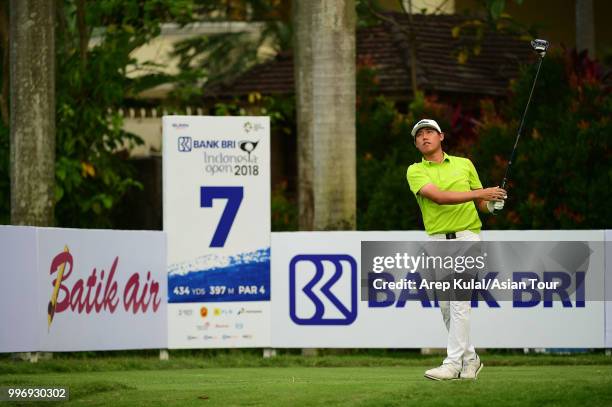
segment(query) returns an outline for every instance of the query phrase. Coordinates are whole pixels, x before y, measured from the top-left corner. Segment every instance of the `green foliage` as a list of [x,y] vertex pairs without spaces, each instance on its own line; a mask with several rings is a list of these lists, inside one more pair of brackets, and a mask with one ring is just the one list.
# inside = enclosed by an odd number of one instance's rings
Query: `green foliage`
[[[612,223],[612,216],[604,204],[612,199],[610,159],[610,139],[612,135],[612,95],[601,79],[601,68],[584,56],[549,54],[543,65],[522,136],[508,186],[510,196],[505,209],[499,216],[481,216],[486,228],[543,229],[608,229]],[[359,97],[357,131],[358,143],[358,230],[422,229],[419,210],[406,182],[406,166],[421,159],[418,151],[413,147],[409,125],[420,117],[435,117],[447,132],[443,148],[450,153],[473,158],[484,186],[500,185],[516,135],[516,131],[527,100],[536,66],[526,67],[514,84],[508,102],[497,108],[491,100],[483,100],[479,125],[471,139],[460,140],[454,127],[451,107],[419,94],[410,104],[406,114],[400,113],[396,105],[382,97],[376,97],[376,72],[366,67],[358,72],[358,89]]]
[[202,86],[205,82],[209,88],[212,84],[227,83],[255,65],[269,59],[272,55],[262,55],[262,48],[277,53],[290,48],[292,39],[292,31],[290,21],[290,4],[273,0],[239,0],[229,2],[225,5],[205,0],[194,0],[197,13],[193,14],[191,22],[199,22],[204,15],[206,21],[230,21],[235,20],[251,23],[247,30],[224,32],[209,35],[194,37],[179,42],[174,46],[173,56],[178,58],[180,72],[177,78],[176,87],[171,93],[168,103],[178,105],[182,103],[197,101],[202,95]]
[[[170,19],[182,20],[189,9],[190,1],[157,0],[148,2],[109,0],[85,3],[85,23],[79,26],[77,2],[68,0],[60,3],[59,14],[57,55],[56,188],[56,221],[59,226],[84,227],[112,227],[110,216],[130,187],[143,187],[134,180],[131,167],[126,159],[128,149],[142,142],[139,138],[122,130],[123,121],[117,110],[124,106],[125,98],[167,80],[165,76],[155,72],[155,64],[145,64],[150,73],[133,79],[128,76],[128,71],[142,68],[129,54],[159,34],[161,22]],[[102,27],[96,29],[95,44],[82,53],[79,41],[89,41],[89,33],[92,27]]]
[[272,190],[271,201],[271,220],[272,224],[271,226],[273,231],[293,231],[298,230],[298,209],[295,203],[290,200],[287,193],[287,183],[283,182]]
[[405,117],[398,112],[393,103],[388,101],[383,97],[378,97],[368,103],[360,104],[358,111],[357,132],[358,155],[357,160],[357,229],[362,230],[391,230],[414,229],[418,227],[420,216],[416,202],[407,185],[406,176],[407,167],[420,158],[411,140],[409,125]]
[[[538,24],[531,25],[517,20],[505,11],[507,4],[505,0],[478,0],[478,8],[484,13],[475,13],[484,17],[473,17],[467,18],[456,26],[452,27],[452,37],[458,40],[454,47],[452,54],[460,64],[465,64],[469,58],[479,56],[481,53],[484,39],[489,37],[490,33],[498,33],[518,38],[525,41],[529,41],[535,37],[538,30]],[[520,6],[523,0],[514,0],[514,3]]]
[[[505,10],[506,6],[506,0],[481,0],[481,3],[483,3],[484,9],[488,12],[489,16],[492,20],[498,20],[503,14]],[[513,0],[517,5],[521,5],[523,2],[523,0]]]
[[487,4],[489,12],[492,18],[495,20],[499,19],[499,18],[504,10],[505,6],[505,0],[487,0]]
[[357,126],[357,230],[407,230],[423,228],[420,212],[414,196],[410,190],[407,182],[406,173],[408,166],[421,160],[421,155],[415,146],[410,133],[413,123],[423,117],[435,117],[443,128],[451,129],[452,108],[420,93],[409,104],[407,113],[401,113],[395,103],[378,94],[376,71],[370,67],[367,61],[361,61],[357,76],[358,105]]
[[[55,211],[56,225],[75,227],[112,227],[110,216],[130,187],[143,187],[133,179],[131,166],[126,159],[128,149],[142,142],[139,138],[122,130],[123,120],[117,109],[125,106],[125,99],[133,96],[144,90],[169,80],[153,62],[139,64],[130,54],[159,34],[161,23],[167,21],[182,23],[191,15],[193,0],[155,0],[144,2],[137,0],[101,0],[93,2],[81,2],[74,0],[57,1],[56,48],[56,166]],[[9,142],[9,131],[5,122],[0,128],[0,223],[10,223]],[[144,68],[148,73],[137,77],[128,73]]]
[[[612,172],[610,166],[612,127],[612,96],[609,89],[601,81],[601,69],[584,55],[549,53],[543,63],[513,167],[508,187],[509,195],[505,211],[495,217],[488,217],[489,228],[541,229],[596,229],[609,228],[612,224],[612,216],[606,205],[612,198]],[[482,102],[482,122],[478,129],[478,141],[474,151],[482,182],[492,185],[500,182],[513,145],[520,118],[526,103],[535,71],[535,65],[525,69],[512,88],[514,93],[507,103],[497,111],[490,102]]]
[[[288,190],[289,179],[283,178],[278,185],[272,185],[271,205],[272,219],[272,231],[294,231],[298,230],[298,208],[296,196]],[[294,138],[296,133],[295,122],[295,97],[266,97],[264,100],[264,106],[260,113],[270,116],[273,137],[280,138]],[[284,168],[285,175],[290,172],[289,168]]]

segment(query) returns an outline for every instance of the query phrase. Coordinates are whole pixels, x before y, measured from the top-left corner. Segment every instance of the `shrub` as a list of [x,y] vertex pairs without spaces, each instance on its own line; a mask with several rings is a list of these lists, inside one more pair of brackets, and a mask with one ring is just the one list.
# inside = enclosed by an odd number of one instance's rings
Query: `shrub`
[[[550,53],[544,60],[526,121],[524,133],[521,137],[507,188],[510,194],[505,209],[499,216],[489,218],[486,225],[492,228],[535,229],[608,229],[612,224],[607,204],[612,196],[610,188],[612,177],[609,142],[612,135],[612,98],[609,87],[602,82],[602,71],[598,64],[588,59],[585,54],[567,53]],[[513,145],[521,114],[526,103],[535,71],[535,65],[524,69],[512,88],[512,93],[507,103],[497,108],[487,101],[482,102],[482,120],[477,129],[477,142],[474,146],[474,154],[483,184],[496,185],[500,183]]]

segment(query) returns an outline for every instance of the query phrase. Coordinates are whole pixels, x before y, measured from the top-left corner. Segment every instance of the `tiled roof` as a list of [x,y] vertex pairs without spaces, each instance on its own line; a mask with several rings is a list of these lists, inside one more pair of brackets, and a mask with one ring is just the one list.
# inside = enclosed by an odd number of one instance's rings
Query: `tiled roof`
[[[420,88],[429,91],[468,94],[491,95],[503,95],[507,90],[509,80],[517,76],[520,65],[532,62],[536,56],[527,41],[486,29],[481,44],[479,56],[471,54],[463,65],[458,62],[457,53],[463,45],[472,46],[474,35],[462,34],[456,39],[452,34],[453,28],[474,19],[456,15],[413,15],[414,32],[417,48],[417,80]],[[387,18],[393,18],[397,24],[386,21],[377,26],[357,29],[357,62],[366,61],[376,69],[380,93],[398,95],[411,93],[410,72],[410,48],[408,38],[408,16],[404,14],[387,14]],[[284,52],[269,62],[256,66],[229,84],[210,87],[205,92],[207,96],[220,97],[245,95],[252,92],[264,94],[292,94],[294,90],[293,69],[293,57],[291,52]]]

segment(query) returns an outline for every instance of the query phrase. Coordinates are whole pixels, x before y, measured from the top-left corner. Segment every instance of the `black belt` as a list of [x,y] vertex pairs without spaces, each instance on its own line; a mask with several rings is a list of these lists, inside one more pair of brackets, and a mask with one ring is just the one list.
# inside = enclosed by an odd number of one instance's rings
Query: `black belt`
[[446,233],[445,235],[447,240],[456,239],[457,237],[455,232],[450,232],[452,233]]

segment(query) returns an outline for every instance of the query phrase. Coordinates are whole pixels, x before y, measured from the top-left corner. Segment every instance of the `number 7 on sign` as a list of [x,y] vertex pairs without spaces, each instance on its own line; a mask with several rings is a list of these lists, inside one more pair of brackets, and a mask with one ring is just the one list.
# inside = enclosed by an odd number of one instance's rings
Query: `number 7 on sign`
[[227,199],[227,203],[222,214],[209,247],[223,247],[225,243],[241,203],[243,198],[243,187],[233,186],[216,186],[210,187],[202,186],[200,189],[200,206],[204,208],[211,208],[214,199]]

